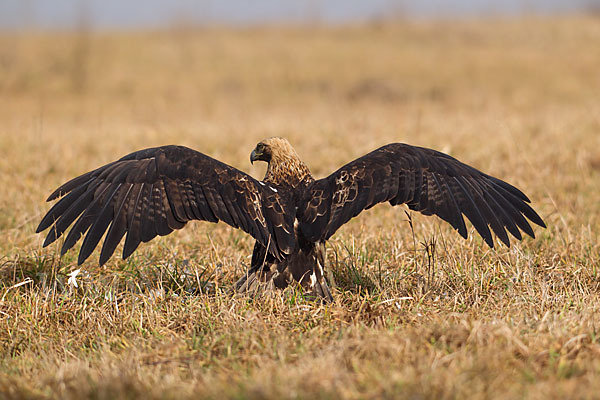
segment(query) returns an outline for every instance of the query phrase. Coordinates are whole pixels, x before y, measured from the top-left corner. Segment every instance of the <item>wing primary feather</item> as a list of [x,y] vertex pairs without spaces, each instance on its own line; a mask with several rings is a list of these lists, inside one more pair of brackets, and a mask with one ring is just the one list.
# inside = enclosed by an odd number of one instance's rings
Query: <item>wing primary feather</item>
[[112,255],[127,230],[127,222],[128,218],[127,213],[127,206],[130,200],[129,196],[137,185],[129,184],[127,190],[122,190],[119,195],[115,203],[115,208],[114,217],[106,236],[102,247],[99,261],[100,265],[105,264]]
[[490,191],[494,193],[497,199],[505,205],[504,209],[508,212],[510,212],[510,215],[517,226],[524,232],[530,236],[534,234],[532,229],[528,222],[519,210],[495,188],[490,186]]
[[75,201],[87,190],[88,186],[93,179],[89,179],[84,183],[71,191],[63,198],[50,208],[40,223],[34,233],[39,233],[46,230],[51,225],[56,222],[56,221],[69,207]]
[[78,262],[79,266],[86,260],[96,247],[109,225],[113,221],[114,211],[113,198],[123,184],[116,184],[112,189],[108,195],[102,200],[103,204],[99,203],[99,206],[102,206],[101,210],[86,235],[79,253]]
[[506,190],[501,186],[496,186],[496,189],[519,210],[523,214],[530,220],[540,226],[544,228],[546,227],[545,223],[537,213],[524,201],[522,201],[510,192]]
[[467,200],[467,203],[462,205],[461,209],[463,213],[467,216],[473,225],[487,244],[493,249],[494,245],[490,231],[474,200],[468,190],[463,184],[459,178],[460,177],[454,177],[455,182],[459,185],[465,196]]
[[490,189],[490,185],[488,184],[484,193],[490,207],[494,209],[501,219],[503,224],[506,228],[513,236],[519,240],[522,240],[522,236],[515,223],[511,217],[508,213],[509,211],[505,204],[506,200],[494,190]]
[[511,194],[519,199],[529,203],[531,202],[529,198],[520,190],[514,186],[509,184],[506,182],[492,176],[486,175],[484,174],[489,180],[498,186],[502,187],[505,190],[511,193]]
[[111,163],[76,177],[65,183],[55,190],[47,199],[47,201],[51,201],[71,191],[75,188],[79,186],[84,182],[96,179],[97,174],[101,171],[106,168],[112,167],[116,163],[114,162]]
[[495,194],[498,201],[503,201],[505,211],[510,212],[512,219],[519,228],[529,236],[534,237],[534,233],[532,228],[519,209],[515,208],[517,207],[502,194],[497,190],[502,190],[498,186],[494,187],[490,187],[490,191]]
[[56,222],[49,232],[43,244],[44,248],[60,237],[77,217],[85,210],[93,199],[96,189],[100,186],[100,182],[94,182],[88,188],[85,193],[72,203],[69,207]]
[[98,214],[99,208],[99,202],[111,185],[104,183],[98,187],[102,188],[96,197],[90,201],[86,201],[83,213],[81,215],[73,225],[63,244],[61,251],[61,256],[65,254],[69,249],[73,247],[80,238],[88,229],[95,220]]
[[485,200],[482,194],[483,191],[479,184],[470,177],[465,177],[464,179],[465,183],[469,186],[479,209],[484,217],[486,222],[489,224],[494,232],[503,243],[508,247],[510,247],[510,241],[503,224],[502,224],[498,218],[497,212],[495,212]]

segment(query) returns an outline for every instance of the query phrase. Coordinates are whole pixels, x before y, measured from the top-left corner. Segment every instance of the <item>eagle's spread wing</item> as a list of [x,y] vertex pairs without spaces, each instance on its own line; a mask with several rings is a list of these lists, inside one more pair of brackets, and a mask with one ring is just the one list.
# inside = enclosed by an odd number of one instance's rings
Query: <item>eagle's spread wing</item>
[[146,242],[158,235],[163,236],[183,227],[189,220],[223,221],[250,234],[261,243],[278,259],[282,259],[293,250],[295,240],[293,226],[295,208],[284,190],[263,183],[236,169],[203,154],[182,146],[164,146],[135,152],[116,161],[80,176],[64,184],[48,197],[48,202],[64,195],[47,213],[38,226],[37,233],[52,226],[43,245],[47,246],[61,236],[69,226],[73,225],[61,249],[62,254],[72,247],[83,234],[87,232],[79,254],[78,263],[82,263],[92,252],[108,228],[100,256],[100,264],[106,263],[123,237],[127,233],[122,258],[127,258],[141,242]]
[[464,237],[468,236],[462,213],[468,218],[489,246],[494,247],[490,228],[509,247],[509,240],[506,230],[518,239],[522,238],[518,228],[534,238],[534,233],[526,218],[543,227],[544,223],[537,213],[527,204],[531,201],[518,189],[503,181],[483,173],[445,154],[434,150],[396,143],[387,145],[349,163],[327,177],[316,181],[310,186],[303,203],[298,209],[301,232],[310,240],[328,240],[339,227],[361,212],[379,203],[389,201],[391,205],[406,204],[411,209],[427,215],[435,214],[451,224]]

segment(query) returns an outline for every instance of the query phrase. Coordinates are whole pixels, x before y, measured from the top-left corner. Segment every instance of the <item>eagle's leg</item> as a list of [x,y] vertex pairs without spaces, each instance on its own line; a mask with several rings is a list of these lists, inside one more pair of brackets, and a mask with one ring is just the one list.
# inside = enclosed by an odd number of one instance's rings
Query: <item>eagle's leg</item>
[[334,301],[325,278],[325,244],[321,242],[317,243],[311,243],[301,249],[297,256],[290,260],[288,267],[294,279],[298,281],[306,293],[312,297],[319,298],[326,302]]
[[266,253],[266,248],[257,241],[255,244],[252,256],[250,268],[246,272],[235,284],[236,291],[240,293],[256,293],[266,290],[270,290],[274,287],[284,288],[288,285],[278,286],[279,281],[274,279],[279,273],[276,260]]

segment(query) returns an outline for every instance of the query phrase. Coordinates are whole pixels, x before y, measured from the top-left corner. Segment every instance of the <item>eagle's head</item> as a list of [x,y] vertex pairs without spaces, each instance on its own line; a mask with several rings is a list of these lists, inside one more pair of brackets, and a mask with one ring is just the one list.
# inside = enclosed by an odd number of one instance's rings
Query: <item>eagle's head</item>
[[286,139],[278,137],[271,137],[258,143],[252,152],[250,158],[251,164],[255,161],[264,161],[268,163],[283,161],[290,158],[299,158],[296,152]]
[[265,180],[277,184],[287,183],[293,186],[295,186],[307,176],[310,176],[310,172],[307,166],[303,163],[294,149],[287,140],[279,137],[273,137],[260,141],[250,155],[251,164],[255,161],[264,161],[268,163],[268,168],[266,173]]

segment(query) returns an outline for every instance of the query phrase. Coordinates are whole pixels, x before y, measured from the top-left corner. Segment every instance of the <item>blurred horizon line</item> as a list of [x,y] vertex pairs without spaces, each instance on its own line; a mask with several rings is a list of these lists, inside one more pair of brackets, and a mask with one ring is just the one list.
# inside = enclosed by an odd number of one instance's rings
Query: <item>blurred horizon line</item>
[[66,31],[84,29],[95,31],[157,29],[179,27],[209,27],[213,26],[240,27],[291,25],[334,25],[405,20],[459,20],[479,18],[505,18],[530,16],[579,15],[600,15],[600,0],[510,0],[499,3],[489,0],[425,0],[418,3],[401,0],[327,0],[289,0],[282,2],[271,0],[256,0],[251,3],[243,0],[214,1],[208,0],[176,0],[172,1],[152,0],[130,0],[125,3],[115,0],[56,0],[52,2],[41,0],[0,0],[0,30],[5,31]]

